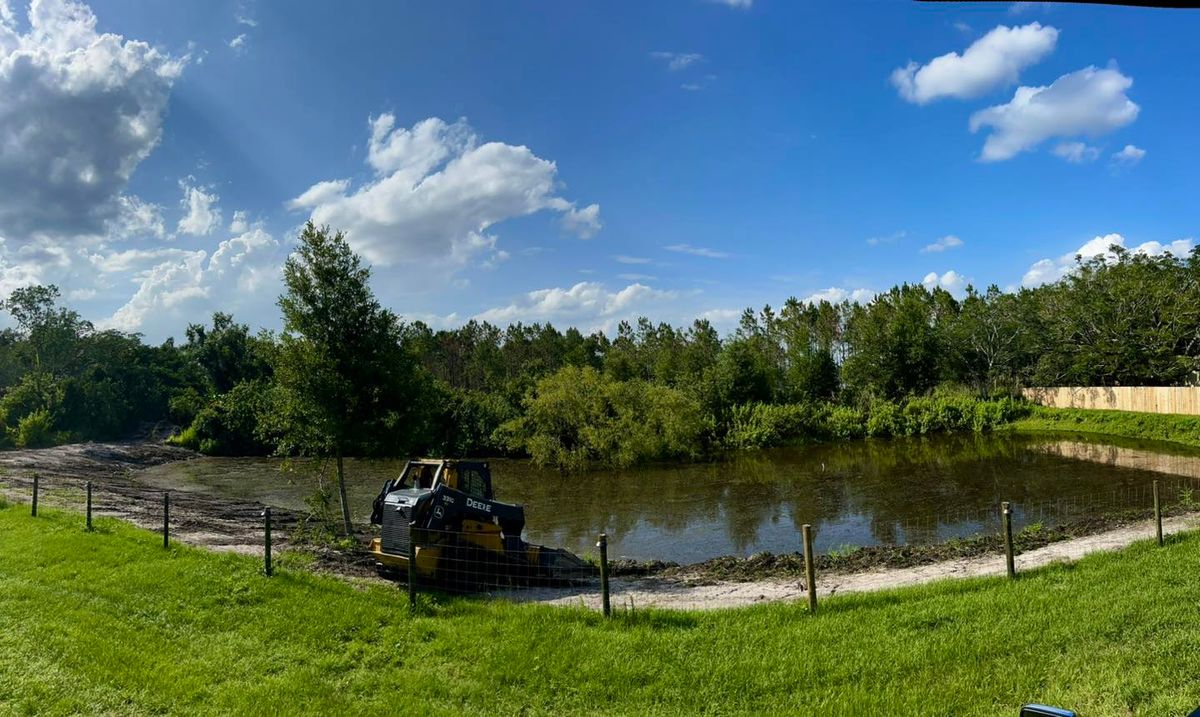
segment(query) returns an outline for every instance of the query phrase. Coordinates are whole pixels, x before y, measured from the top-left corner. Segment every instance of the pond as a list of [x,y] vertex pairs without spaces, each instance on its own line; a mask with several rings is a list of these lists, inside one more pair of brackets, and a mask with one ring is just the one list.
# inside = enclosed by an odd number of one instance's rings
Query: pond
[[[999,501],[1011,501],[1016,526],[1117,509],[1149,507],[1151,481],[1159,478],[1166,503],[1200,483],[1200,452],[1168,444],[1104,440],[1068,435],[989,434],[843,442],[738,454],[720,462],[655,466],[563,476],[519,460],[491,460],[497,499],[526,506],[526,540],[593,554],[597,533],[608,532],[612,556],[691,563],[723,555],[798,551],[800,525],[813,524],[817,552],[881,544],[923,544],[997,530]],[[296,462],[292,471],[282,472],[280,460],[261,458],[204,458],[154,467],[136,475],[136,479],[164,489],[202,491],[299,510],[317,486],[318,462]],[[399,474],[403,460],[346,461],[349,495],[355,520],[365,522],[382,481]]]

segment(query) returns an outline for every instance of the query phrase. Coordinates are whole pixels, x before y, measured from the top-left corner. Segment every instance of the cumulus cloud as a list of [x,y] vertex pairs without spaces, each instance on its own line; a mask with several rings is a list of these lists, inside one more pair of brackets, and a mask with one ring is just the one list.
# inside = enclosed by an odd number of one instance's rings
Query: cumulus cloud
[[28,10],[28,30],[23,32],[10,9],[0,15],[0,133],[0,234],[12,241],[27,241],[36,234],[59,236],[98,235],[127,208],[120,200],[131,174],[158,143],[169,92],[185,63],[142,42],[96,31],[96,19],[87,6],[65,0],[34,0]]
[[657,51],[650,53],[652,58],[663,61],[669,70],[674,71],[680,71],[704,59],[702,54],[698,53],[683,53],[673,52]]
[[219,200],[218,195],[214,192],[207,192],[203,189],[184,182],[180,183],[184,194],[180,204],[185,213],[178,223],[177,229],[180,233],[199,236],[210,234],[220,226],[222,220],[220,211],[216,205]]
[[1113,246],[1127,249],[1133,253],[1153,256],[1169,253],[1177,257],[1187,256],[1195,245],[1191,238],[1177,240],[1164,244],[1157,241],[1148,241],[1131,248],[1127,247],[1125,238],[1119,233],[1097,236],[1086,242],[1075,251],[1061,256],[1056,259],[1044,258],[1034,263],[1022,278],[1022,286],[1033,287],[1059,280],[1068,274],[1076,265],[1076,256],[1085,260],[1102,255],[1110,259],[1115,258],[1111,250]]
[[962,246],[963,242],[960,238],[954,235],[947,235],[926,246],[921,249],[921,253],[939,253],[944,251]]
[[1059,32],[1056,28],[1033,22],[1028,25],[1017,27],[998,26],[974,42],[960,55],[954,51],[933,59],[923,66],[913,61],[893,71],[891,81],[905,100],[913,103],[924,104],[945,97],[964,99],[976,98],[994,89],[1015,84],[1022,69],[1038,62],[1054,50]]
[[582,239],[589,239],[601,230],[602,224],[599,217],[600,206],[594,202],[581,210],[573,207],[568,208],[562,216],[561,221],[564,229]]
[[1133,81],[1114,68],[1102,69],[1088,68],[1062,76],[1046,87],[1019,87],[1009,103],[980,110],[971,116],[969,125],[972,133],[986,127],[991,129],[981,153],[982,161],[1003,161],[1054,137],[1100,136],[1132,123],[1141,109],[1125,95]]
[[640,283],[634,283],[614,292],[598,282],[580,282],[569,288],[548,288],[529,292],[520,300],[503,307],[492,308],[477,315],[475,319],[502,325],[518,321],[565,321],[577,325],[582,323],[594,328],[607,326],[615,319],[626,317],[639,309],[650,306],[657,302],[678,298],[677,292],[657,290]]
[[729,258],[731,255],[727,252],[704,247],[696,246],[684,243],[665,246],[664,248],[668,251],[713,259],[720,259]]
[[1119,164],[1132,165],[1141,161],[1146,156],[1146,150],[1137,147],[1131,144],[1127,144],[1124,148],[1112,155],[1113,160]]
[[109,238],[119,240],[152,238],[161,240],[167,236],[162,213],[162,207],[154,203],[146,202],[135,196],[123,195],[117,198],[118,209],[115,217],[108,222],[106,232]]
[[253,228],[243,234],[221,241],[211,255],[203,249],[189,251],[174,248],[140,251],[127,251],[105,256],[96,256],[94,262],[100,271],[121,276],[132,276],[138,288],[130,299],[99,325],[104,328],[168,335],[178,330],[180,325],[209,310],[214,300],[218,300],[223,310],[235,310],[278,290],[281,253],[279,242],[261,228]]
[[929,272],[922,280],[922,284],[928,289],[941,288],[951,293],[956,294],[960,293],[966,287],[967,283],[966,279],[960,274],[952,270],[939,275],[935,272]]
[[243,210],[236,210],[233,215],[228,231],[234,234],[244,233],[249,229],[250,225],[247,212]]
[[1093,161],[1101,154],[1099,149],[1082,142],[1063,142],[1056,145],[1052,150],[1053,154],[1071,163],[1084,163]]
[[450,124],[438,118],[425,119],[409,128],[395,127],[395,116],[385,114],[371,119],[367,159],[375,177],[353,190],[348,179],[320,181],[287,204],[291,208],[309,210],[312,221],[345,230],[350,244],[371,263],[382,265],[427,261],[461,265],[475,256],[495,253],[497,238],[487,230],[506,220],[545,211],[562,213],[564,225],[581,236],[590,236],[600,228],[598,204],[581,208],[559,195],[556,163],[536,156],[529,148],[496,142],[482,143],[464,119]]
[[803,299],[805,303],[813,304],[825,301],[836,304],[846,301],[861,303],[867,302],[874,298],[877,292],[866,288],[846,289],[838,287],[830,287],[813,293]]

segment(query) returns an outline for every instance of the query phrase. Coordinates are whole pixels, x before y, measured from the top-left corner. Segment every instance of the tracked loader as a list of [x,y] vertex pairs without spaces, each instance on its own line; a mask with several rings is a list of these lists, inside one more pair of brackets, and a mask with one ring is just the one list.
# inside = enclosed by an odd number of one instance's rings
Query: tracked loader
[[370,550],[382,575],[406,574],[412,555],[416,579],[446,587],[471,589],[490,586],[567,584],[593,577],[597,569],[568,551],[526,543],[521,537],[525,524],[524,506],[495,501],[488,462],[440,459],[409,460],[399,478],[386,481],[373,505],[371,524],[381,525],[381,536],[371,541]]

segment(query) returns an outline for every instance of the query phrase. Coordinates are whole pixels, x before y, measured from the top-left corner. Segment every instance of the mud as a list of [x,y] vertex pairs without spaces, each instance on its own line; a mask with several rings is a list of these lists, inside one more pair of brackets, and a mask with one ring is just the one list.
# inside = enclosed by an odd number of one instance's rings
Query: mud
[[[0,493],[12,500],[29,502],[35,473],[39,479],[39,505],[83,512],[85,504],[85,483],[93,482],[93,515],[119,518],[148,529],[162,530],[163,492],[137,482],[135,472],[150,466],[199,457],[194,452],[152,441],[74,444],[43,449],[0,451]],[[250,553],[261,552],[263,539],[263,504],[236,503],[194,491],[177,490],[171,492],[171,532],[174,539],[211,549]],[[287,535],[300,517],[289,511],[273,509],[273,524],[277,526],[281,543],[286,543]]]

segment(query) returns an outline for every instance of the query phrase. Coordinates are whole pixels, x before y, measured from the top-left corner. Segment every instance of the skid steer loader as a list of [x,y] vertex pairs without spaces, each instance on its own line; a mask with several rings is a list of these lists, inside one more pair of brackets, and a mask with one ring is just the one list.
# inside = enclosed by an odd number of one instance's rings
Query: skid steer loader
[[521,537],[525,524],[524,507],[495,500],[488,462],[440,459],[409,460],[399,478],[386,481],[373,505],[371,524],[381,525],[381,536],[371,541],[370,550],[382,575],[406,574],[412,555],[416,579],[450,588],[467,589],[521,585],[568,584],[593,577],[597,569],[568,551],[526,543]]

